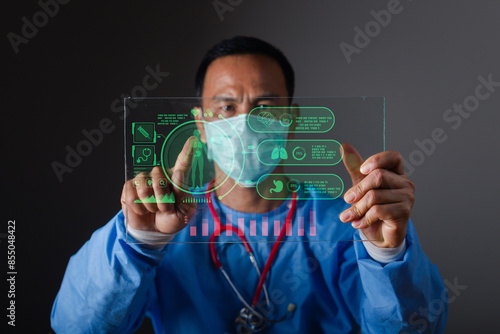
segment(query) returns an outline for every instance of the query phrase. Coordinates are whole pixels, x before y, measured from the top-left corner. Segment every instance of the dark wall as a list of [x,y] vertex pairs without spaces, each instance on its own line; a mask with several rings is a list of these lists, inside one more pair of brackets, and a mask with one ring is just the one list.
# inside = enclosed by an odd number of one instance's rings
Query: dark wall
[[[20,44],[16,53],[9,40],[9,33],[23,35],[23,16],[31,23],[42,7],[35,1],[10,2],[4,9],[1,24],[4,35],[2,58],[3,111],[2,182],[4,193],[1,213],[4,226],[11,219],[16,219],[16,290],[17,330],[36,324],[39,333],[48,332],[50,311],[68,260],[98,228],[106,223],[120,208],[119,199],[124,178],[123,155],[123,127],[115,100],[137,91],[149,67],[165,71],[157,88],[148,92],[148,96],[189,96],[194,94],[193,78],[198,63],[206,49],[221,39],[238,34],[259,36],[281,48],[296,68],[298,96],[386,96],[387,149],[400,151],[408,164],[408,170],[417,186],[417,197],[412,216],[426,254],[439,267],[445,281],[468,287],[449,291],[452,298],[447,333],[465,333],[492,327],[496,302],[500,297],[497,281],[500,276],[496,243],[500,230],[495,210],[499,178],[495,168],[499,165],[500,86],[493,87],[489,95],[463,117],[445,120],[454,104],[473,103],[480,76],[500,82],[499,1],[402,0],[389,21],[347,60],[340,47],[343,42],[355,46],[355,26],[364,31],[366,23],[375,20],[371,11],[378,12],[396,1],[268,1],[232,0],[231,10],[218,15],[211,0],[201,1],[72,1],[59,7],[58,12]],[[98,128],[102,121],[108,126],[101,142],[59,179],[53,169],[54,162],[65,163],[67,146],[74,149],[85,136],[81,131]],[[431,144],[432,132],[439,127],[447,138],[444,142]],[[1,228],[0,248],[6,253],[6,228]],[[7,300],[2,290],[2,306],[6,307]],[[427,143],[423,150],[417,143]]]

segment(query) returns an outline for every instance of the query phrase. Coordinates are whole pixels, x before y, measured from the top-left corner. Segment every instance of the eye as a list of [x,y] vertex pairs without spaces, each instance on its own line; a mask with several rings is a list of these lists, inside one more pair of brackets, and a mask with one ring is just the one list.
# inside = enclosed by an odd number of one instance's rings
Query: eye
[[224,105],[223,107],[222,105],[222,110],[226,112],[233,112],[234,110],[234,106],[232,105]]

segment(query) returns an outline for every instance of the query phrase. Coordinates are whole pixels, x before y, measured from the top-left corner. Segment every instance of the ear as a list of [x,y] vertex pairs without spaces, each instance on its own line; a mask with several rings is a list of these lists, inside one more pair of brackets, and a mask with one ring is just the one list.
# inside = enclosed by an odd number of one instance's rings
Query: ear
[[200,134],[200,138],[201,142],[207,144],[205,130],[203,123],[204,124],[203,118],[202,117],[202,113],[203,111],[201,107],[197,106],[196,106],[193,108],[194,112],[195,110],[194,115],[196,122],[197,129],[199,130]]

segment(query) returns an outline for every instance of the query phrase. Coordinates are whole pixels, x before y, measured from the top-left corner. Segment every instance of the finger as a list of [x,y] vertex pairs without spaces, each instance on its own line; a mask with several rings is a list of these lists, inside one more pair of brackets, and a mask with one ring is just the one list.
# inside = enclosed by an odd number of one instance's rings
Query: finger
[[158,232],[165,233],[169,234],[176,233],[181,230],[186,226],[185,220],[185,216],[178,210],[167,212],[160,212],[156,213],[155,218],[155,227]]
[[174,208],[174,203],[171,199],[172,188],[171,184],[167,179],[161,167],[154,167],[150,174],[151,176],[154,193],[156,200],[156,204],[158,211],[165,212],[171,212]]
[[369,190],[382,188],[385,189],[400,189],[404,188],[413,189],[412,182],[407,178],[388,170],[380,169],[374,170],[362,180],[345,193],[344,198],[347,203],[354,203],[360,200]]
[[343,153],[344,151],[343,160],[344,164],[351,178],[353,186],[360,182],[365,176],[360,171],[360,167],[363,162],[362,158],[355,148],[351,145],[347,143],[342,144]]
[[398,224],[396,223],[410,217],[407,214],[407,209],[404,203],[391,203],[389,204],[383,204],[372,206],[366,213],[363,217],[358,220],[353,221],[353,226],[356,228],[365,228],[370,226],[374,223],[378,221],[382,221],[386,224],[383,224],[392,228],[396,228]]
[[[137,207],[143,213],[141,206],[145,208],[148,213],[155,213],[159,211],[156,201],[157,201],[155,194],[152,176],[150,173],[141,173],[134,178],[134,181],[141,181],[137,183],[134,182],[134,186],[136,194],[136,199],[134,199],[133,204],[138,204]],[[136,208],[134,205],[133,208]]]
[[134,183],[135,179],[134,180],[130,180],[125,183],[123,187],[122,195],[121,199],[123,211],[131,213],[135,215],[144,215],[149,213],[145,206],[140,203],[135,202],[139,199]]
[[180,152],[172,171],[172,180],[175,186],[182,188],[187,188],[187,183],[185,182],[191,169],[192,160],[194,149],[193,151],[193,146],[199,141],[197,137],[191,135],[188,139],[184,145],[182,151]]
[[[146,216],[150,213],[145,206],[140,203],[135,202],[138,198],[134,185],[134,180],[130,180],[124,184],[121,199],[122,209],[125,216],[125,221],[129,224],[135,224],[131,226],[137,229],[141,229],[147,226],[148,220],[143,218],[137,219],[138,217],[142,217]],[[137,225],[138,222],[141,225]]]
[[409,213],[407,207],[404,203],[392,203],[390,204],[384,204],[372,206],[366,213],[363,217],[358,220],[352,221],[352,226],[358,229],[361,229],[369,227],[375,223],[383,220],[383,225],[386,230],[390,229],[394,232],[399,229],[404,227],[403,221],[408,221],[409,217]]
[[394,190],[390,189],[379,189],[377,190],[371,190],[366,193],[358,202],[354,204],[348,209],[341,213],[340,217],[341,221],[346,222],[350,222],[362,218],[367,212],[370,208],[376,205],[394,203],[398,203],[403,201],[407,199],[407,192],[403,189]]
[[199,139],[192,135],[186,142],[176,161],[175,165],[172,172],[172,184],[173,182],[172,190],[176,197],[175,202],[182,215],[187,217],[188,221],[196,211],[196,205],[195,201],[186,200],[182,200],[193,196],[189,193],[184,192],[180,189],[188,189],[188,178],[191,167],[194,150],[193,147],[198,143]]
[[403,161],[402,157],[400,153],[396,151],[389,151],[376,154],[368,158],[361,166],[360,170],[362,174],[367,174],[376,169],[385,169],[390,170],[400,175],[406,175],[404,170]]

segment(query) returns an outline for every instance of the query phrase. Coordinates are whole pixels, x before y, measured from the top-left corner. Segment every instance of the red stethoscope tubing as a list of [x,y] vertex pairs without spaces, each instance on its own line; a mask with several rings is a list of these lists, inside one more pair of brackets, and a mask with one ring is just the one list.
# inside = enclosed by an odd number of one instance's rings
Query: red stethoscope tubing
[[[281,242],[285,235],[287,223],[292,222],[293,216],[296,210],[296,200],[297,196],[295,192],[292,192],[291,207],[278,237],[274,243],[259,280],[251,305],[255,307],[258,303],[266,277],[269,271],[281,245]],[[207,191],[206,196],[209,209],[213,217],[215,225],[215,229],[210,238],[210,251],[212,259],[217,268],[220,269],[222,266],[217,256],[215,248],[215,238],[220,235],[220,232],[230,230],[236,233],[243,242],[243,244],[248,254],[253,254],[252,249],[243,233],[236,227],[231,225],[227,225],[221,226],[220,218],[217,213],[212,203],[210,196],[210,192]],[[209,183],[208,189],[212,188],[214,180]]]

